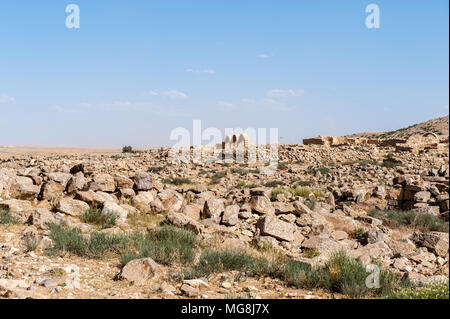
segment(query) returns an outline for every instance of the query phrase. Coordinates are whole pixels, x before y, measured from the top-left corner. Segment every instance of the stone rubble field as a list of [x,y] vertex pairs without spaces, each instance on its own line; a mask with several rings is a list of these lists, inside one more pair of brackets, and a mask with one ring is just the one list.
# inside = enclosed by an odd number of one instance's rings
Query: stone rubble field
[[[369,298],[378,298],[393,294],[405,285],[423,285],[435,282],[449,282],[449,162],[448,145],[445,152],[428,151],[420,153],[396,152],[394,148],[369,145],[344,145],[333,147],[314,145],[280,145],[278,169],[271,177],[262,173],[264,164],[213,163],[207,164],[171,163],[166,148],[127,153],[105,154],[23,154],[0,159],[0,298]],[[374,290],[364,287],[367,274],[364,267],[372,263],[380,267],[382,287]]]

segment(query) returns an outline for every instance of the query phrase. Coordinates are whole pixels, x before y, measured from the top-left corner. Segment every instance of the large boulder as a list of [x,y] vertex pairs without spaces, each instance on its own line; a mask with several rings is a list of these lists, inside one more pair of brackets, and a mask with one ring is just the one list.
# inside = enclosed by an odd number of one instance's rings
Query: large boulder
[[252,196],[250,200],[249,204],[252,210],[253,211],[259,214],[263,215],[274,214],[275,210],[271,203],[270,199],[269,199],[265,196]]
[[289,203],[281,202],[273,202],[272,205],[273,206],[275,210],[275,214],[284,214],[295,213],[296,210],[293,204]]
[[449,250],[449,233],[437,232],[424,233],[418,232],[414,232],[412,236],[412,240],[417,245],[421,247],[426,247],[439,256],[444,257],[448,254]]
[[89,209],[89,205],[86,203],[82,201],[68,198],[63,198],[58,201],[56,206],[57,210],[65,214],[73,216],[80,216],[87,212]]
[[414,194],[414,201],[421,203],[427,203],[431,196],[430,192],[426,191],[421,191]]
[[[181,210],[184,201],[182,195],[175,191],[171,189],[167,189],[162,191],[158,194],[158,196],[164,208],[164,210],[169,211],[175,211],[177,212]],[[152,203],[154,202],[153,200]]]
[[199,235],[202,231],[203,227],[200,223],[193,219],[188,216],[181,213],[171,212],[169,212],[167,216],[167,220],[173,225],[180,228],[185,228],[189,229],[195,233]]
[[104,204],[103,208],[102,213],[106,214],[107,213],[114,214],[120,219],[118,220],[125,221],[126,219],[128,214],[128,210],[115,203],[111,201],[106,201]]
[[133,178],[134,182],[134,187],[136,191],[146,191],[151,190],[153,185],[151,176],[145,173],[139,173]]
[[64,188],[62,184],[57,182],[53,180],[51,180],[44,184],[44,185],[40,194],[40,199],[45,200],[51,201],[59,198],[63,196],[63,192]]
[[107,192],[114,192],[116,187],[115,186],[115,181],[113,177],[111,175],[101,173],[103,174],[95,174],[93,178],[93,181],[100,186],[102,191]]
[[142,191],[134,197],[133,202],[136,204],[140,204],[149,205],[155,198],[155,196],[153,192],[146,191]]
[[71,179],[69,181],[67,187],[67,192],[70,194],[75,193],[75,192],[83,189],[85,183],[85,179],[84,174],[80,171],[73,175]]
[[53,172],[48,174],[48,179],[56,182],[61,184],[64,190],[66,187],[68,182],[72,177],[72,175],[68,173],[60,172]]
[[237,224],[239,220],[238,214],[239,214],[240,207],[237,205],[231,205],[226,207],[222,217],[222,224],[229,226],[233,226]]
[[39,228],[44,230],[48,228],[48,224],[55,223],[56,219],[52,212],[45,208],[38,208],[33,211],[32,212],[29,219],[29,223]]
[[201,219],[201,212],[202,208],[200,205],[194,204],[187,204],[189,205],[184,205],[182,209],[181,208],[181,213],[197,221]]
[[303,203],[299,201],[295,201],[293,204],[294,209],[294,214],[298,215],[299,216],[303,214],[308,214],[312,215],[313,213],[311,209]]
[[17,176],[12,182],[10,189],[10,193],[11,197],[22,200],[32,200],[37,197],[40,191],[40,187],[34,184],[32,179],[27,177]]
[[214,198],[210,198],[205,201],[205,202],[203,210],[203,218],[211,218],[216,219],[220,218],[221,214],[224,212],[225,208],[223,200]]
[[117,188],[133,188],[134,183],[133,182],[131,179],[125,176],[118,174],[114,174],[113,177]]
[[31,202],[24,200],[19,200],[13,199],[11,200],[6,200],[0,201],[0,210],[5,210],[10,212],[12,216],[19,219],[23,223],[27,221],[32,210],[32,207]]
[[268,215],[259,219],[257,226],[259,229],[261,235],[270,236],[282,241],[287,241],[289,242],[294,240],[294,236],[295,226],[287,222],[285,222],[272,215]]
[[117,203],[118,201],[116,197],[112,194],[107,193],[103,192],[95,192],[91,190],[87,191],[77,191],[75,197],[75,199],[80,200],[89,204],[89,206],[96,208],[97,207],[103,206],[106,201],[116,202]]
[[160,267],[153,259],[149,258],[139,259],[133,260],[129,262],[125,265],[121,271],[118,276],[119,279],[126,280],[136,285],[145,285],[149,280],[154,279],[159,275],[160,271]]

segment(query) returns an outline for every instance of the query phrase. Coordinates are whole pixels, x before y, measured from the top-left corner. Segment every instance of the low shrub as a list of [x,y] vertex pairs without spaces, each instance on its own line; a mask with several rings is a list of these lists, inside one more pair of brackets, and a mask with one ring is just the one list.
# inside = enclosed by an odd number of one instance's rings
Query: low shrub
[[409,287],[400,289],[386,297],[392,299],[444,299],[449,300],[449,283],[435,283],[431,284],[421,287]]
[[190,179],[186,178],[175,178],[173,179],[164,179],[164,183],[169,184],[170,184],[178,186],[188,184],[193,184],[193,183]]
[[102,228],[102,229],[107,228],[114,227],[118,218],[118,214],[111,212],[102,213],[102,211],[98,209],[89,209],[80,219],[84,222],[89,224],[96,225]]
[[380,210],[369,210],[369,216],[380,219],[382,220],[384,224],[392,228],[407,227],[411,227],[423,231],[430,231],[449,232],[449,223],[432,214],[419,212],[414,210],[404,211]]
[[369,288],[366,284],[366,280],[369,274],[360,260],[350,258],[343,252],[338,252],[332,255],[329,261],[325,266],[317,267],[290,259],[286,261],[270,261],[264,258],[254,257],[243,251],[237,250],[207,250],[202,253],[199,261],[195,266],[185,269],[182,278],[187,279],[199,278],[226,271],[237,271],[244,272],[249,276],[258,277],[263,276],[283,280],[289,285],[301,289],[321,288],[336,293],[341,293],[356,298],[371,296],[385,296],[406,287],[410,284],[386,270],[380,270],[379,283],[379,288]]
[[193,261],[195,255],[193,250],[198,245],[195,234],[188,230],[177,228],[170,226],[164,226],[160,228],[143,233],[137,232],[125,235],[111,235],[100,232],[94,232],[89,235],[82,234],[81,231],[75,228],[71,228],[63,224],[49,224],[50,236],[54,244],[46,250],[48,255],[57,255],[63,253],[71,253],[81,257],[94,258],[100,258],[112,253],[120,256],[120,260],[123,265],[132,260],[138,258],[152,257],[158,263],[169,265],[175,262],[187,264]]
[[0,210],[0,225],[5,225],[18,224],[20,221],[11,214],[9,210]]

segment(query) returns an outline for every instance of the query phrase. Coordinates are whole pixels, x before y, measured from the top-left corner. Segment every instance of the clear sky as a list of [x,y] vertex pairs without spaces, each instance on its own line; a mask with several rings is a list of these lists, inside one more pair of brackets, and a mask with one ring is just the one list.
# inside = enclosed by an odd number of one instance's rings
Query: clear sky
[[[178,126],[192,130],[192,119],[202,120],[202,127],[278,128],[282,143],[300,143],[302,138],[319,135],[342,135],[356,132],[392,130],[448,114],[449,86],[449,2],[445,0],[398,0],[372,1],[350,0],[307,1],[293,0],[163,0],[155,1],[70,0],[0,0],[0,145],[35,145],[113,147],[132,145],[136,147],[170,145],[170,132]],[[380,29],[367,29],[365,7],[372,2],[380,6]],[[66,5],[76,3],[80,9],[80,29],[66,29]]]

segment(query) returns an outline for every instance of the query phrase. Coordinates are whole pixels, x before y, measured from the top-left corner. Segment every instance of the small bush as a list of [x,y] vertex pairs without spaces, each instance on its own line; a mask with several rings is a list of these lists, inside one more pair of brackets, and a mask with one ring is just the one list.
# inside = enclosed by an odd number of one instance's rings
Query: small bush
[[309,187],[298,187],[294,188],[290,188],[289,191],[294,197],[297,196],[299,196],[305,198],[309,197],[312,191]]
[[386,155],[381,164],[380,162],[380,165],[381,167],[394,168],[398,166],[404,166],[402,163],[394,158],[393,154],[389,153],[391,154]]
[[234,270],[237,271],[246,272],[252,276],[266,276],[271,274],[277,268],[272,266],[266,259],[254,257],[243,251],[239,250],[223,250],[219,251],[208,249],[203,252],[198,263],[195,267],[185,270],[184,275],[184,279],[190,279],[208,276],[211,274]]
[[314,210],[316,206],[317,202],[317,201],[315,197],[309,197],[305,200],[304,204],[311,210]]
[[122,149],[122,153],[135,153],[135,152],[131,146],[124,146]]
[[81,217],[81,221],[82,221],[89,224],[96,225],[102,228],[109,228],[115,226],[116,222],[118,218],[118,214],[117,214],[113,212],[102,213],[102,211],[97,209],[90,209]]
[[188,184],[193,184],[193,183],[190,179],[184,178],[175,178],[173,179],[164,179],[164,183],[169,184],[175,185],[178,186]]
[[314,190],[313,189],[312,194],[315,196],[313,197],[320,198],[325,198],[325,194],[324,191],[320,190],[316,190],[318,189]]
[[210,185],[214,185],[220,183],[221,179],[227,176],[227,172],[225,171],[220,171],[222,172],[218,172],[212,175],[211,178]]
[[281,170],[286,170],[288,168],[288,164],[284,162],[279,162],[278,165],[278,169]]
[[236,188],[254,188],[258,186],[254,184],[248,184],[244,181],[240,181],[236,184]]
[[378,162],[374,160],[361,160],[357,162],[359,163],[358,164],[362,167],[364,167],[370,165],[378,165]]
[[162,264],[169,265],[175,262],[179,262],[187,264],[193,261],[195,255],[193,250],[197,245],[196,235],[190,231],[169,226],[165,226],[161,228],[143,233],[138,232],[126,235],[111,235],[99,232],[94,232],[89,235],[82,234],[80,230],[60,224],[49,224],[50,236],[54,245],[47,250],[48,255],[55,255],[63,253],[71,253],[81,257],[94,258],[100,258],[112,253],[120,256],[120,260],[123,265],[132,260],[138,258],[150,257]]
[[304,181],[300,179],[296,178],[292,178],[294,179],[291,179],[291,185],[292,183],[294,188],[295,188],[299,186],[301,187],[310,186],[311,186],[312,183],[309,181]]
[[423,287],[410,287],[401,289],[387,296],[387,298],[394,299],[449,299],[449,283],[436,283],[434,284],[430,284]]
[[285,194],[286,192],[283,188],[279,187],[277,188],[272,190],[270,196],[271,201],[275,201],[277,200],[277,196],[280,194]]
[[150,167],[148,168],[148,172],[153,173],[158,173],[165,169],[168,166],[159,166],[155,167]]
[[28,235],[23,238],[23,243],[25,250],[26,253],[29,252],[36,250],[36,249],[39,245],[40,241],[39,237],[35,235]]
[[169,265],[176,262],[189,263],[193,261],[195,255],[193,250],[197,244],[196,235],[190,231],[169,226],[165,226],[160,229],[151,231],[146,234],[136,233],[130,236],[130,246],[127,250],[123,251],[120,257],[122,264],[126,264],[129,261],[134,259],[150,257],[161,264]]
[[197,265],[186,269],[181,277],[177,275],[178,279],[189,279],[203,277],[215,273],[234,270],[244,272],[249,276],[259,277],[263,276],[283,280],[289,285],[301,289],[319,288],[347,295],[354,298],[388,295],[399,289],[406,287],[410,283],[402,281],[395,275],[385,270],[380,270],[380,288],[367,288],[366,279],[369,274],[360,260],[348,258],[344,252],[339,252],[332,255],[328,263],[324,266],[314,268],[307,264],[290,259],[286,261],[270,261],[264,258],[253,257],[245,252],[237,250],[226,250],[222,251],[206,250],[202,254]]
[[303,256],[306,258],[311,258],[309,259],[319,256],[320,253],[318,249],[314,248],[305,248],[303,252]]
[[239,174],[240,176],[244,176],[249,174],[251,173],[255,174],[259,174],[260,173],[259,169],[248,169],[250,170],[239,168],[233,168],[232,170],[231,168],[231,173],[235,174]]
[[17,224],[21,222],[18,219],[11,215],[11,213],[7,210],[0,210],[0,225],[6,225]]
[[275,180],[273,181],[272,181],[265,183],[265,186],[268,187],[274,187],[272,188],[276,187],[281,186],[284,184],[282,181]]
[[353,237],[358,240],[362,240],[364,238],[365,234],[365,232],[363,228],[359,228],[355,229],[353,233]]
[[322,175],[325,175],[329,173],[330,171],[331,170],[327,167],[321,167],[317,169]]
[[82,234],[81,231],[75,228],[71,228],[63,224],[49,224],[50,236],[54,245],[46,250],[49,255],[56,255],[62,253],[72,253],[81,257],[95,258],[99,258],[109,253],[118,252],[120,248],[126,247],[127,239],[125,236],[115,235],[110,235],[99,232],[94,232],[89,235]]
[[382,220],[384,224],[392,228],[405,227],[411,227],[419,230],[426,231],[430,231],[449,232],[449,223],[444,221],[438,217],[428,213],[423,213],[416,211],[412,210],[408,211],[397,211],[399,212],[388,210],[385,211],[381,210],[372,210],[369,212],[369,216],[380,219]]

